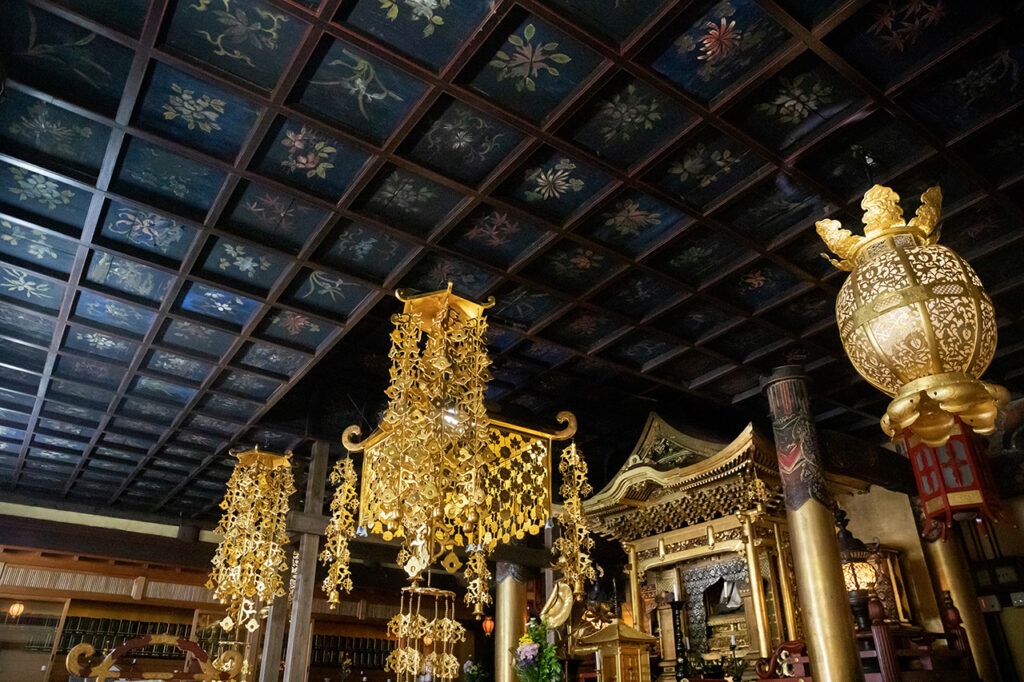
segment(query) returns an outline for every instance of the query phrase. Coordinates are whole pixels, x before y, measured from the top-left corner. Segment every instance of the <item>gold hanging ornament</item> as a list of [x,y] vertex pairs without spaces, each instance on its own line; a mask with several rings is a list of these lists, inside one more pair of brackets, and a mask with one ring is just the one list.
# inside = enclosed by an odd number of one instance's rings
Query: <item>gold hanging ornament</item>
[[402,589],[400,612],[392,618],[388,625],[388,634],[397,640],[396,648],[387,657],[386,668],[397,674],[397,682],[412,682],[422,675],[430,675],[433,679],[452,680],[459,676],[460,670],[459,662],[453,652],[456,644],[465,640],[465,628],[455,619],[454,602],[454,592],[414,585]]
[[328,573],[323,582],[323,589],[327,595],[330,608],[335,608],[340,601],[339,591],[351,592],[353,586],[351,578],[349,541],[355,536],[355,524],[357,511],[356,472],[351,458],[347,457],[337,463],[330,476],[330,481],[338,487],[330,505],[331,517],[326,530],[326,545],[320,556],[320,561],[328,565]]
[[220,602],[227,605],[227,615],[219,624],[226,631],[242,626],[251,632],[257,630],[266,611],[261,607],[271,602],[275,596],[284,596],[281,572],[288,568],[283,546],[287,544],[286,523],[289,497],[295,490],[290,464],[291,451],[282,456],[254,448],[230,453],[239,460],[228,482],[225,497],[219,506],[225,511],[215,532],[222,536],[212,561],[212,570],[206,585]]
[[817,221],[817,232],[840,261],[824,256],[838,268],[850,272],[837,297],[836,315],[843,347],[855,368],[871,384],[894,398],[880,424],[890,438],[909,430],[927,446],[941,447],[957,428],[957,417],[981,435],[993,431],[998,408],[1009,399],[1005,388],[978,380],[995,354],[997,332],[993,305],[972,267],[950,249],[937,244],[942,195],[939,186],[929,188],[921,197],[921,205],[913,219],[905,222],[898,195],[891,188],[875,185],[863,197],[865,236],[854,235],[835,220]]
[[[342,442],[350,452],[364,452],[357,534],[377,534],[387,541],[397,537],[402,543],[397,559],[417,589],[427,568],[438,562],[449,574],[462,570],[468,585],[465,597],[479,619],[490,602],[488,556],[499,545],[540,532],[551,515],[551,441],[570,438],[576,430],[575,417],[566,411],[557,415],[566,428],[556,433],[545,433],[489,419],[484,406],[484,395],[489,379],[485,311],[494,301],[481,304],[453,295],[450,283],[446,290],[414,296],[396,292],[404,311],[393,316],[390,383],[386,391],[389,403],[379,428],[362,442],[356,442],[361,430],[355,425],[345,430]],[[333,503],[328,548],[320,558],[331,565],[325,588],[336,603],[337,590],[347,588],[348,556],[332,538],[352,538],[351,514],[356,504],[354,475],[342,478]],[[399,659],[404,671],[413,664]],[[464,549],[464,561],[455,551]]]
[[558,519],[562,534],[553,542],[553,550],[556,556],[555,569],[561,572],[563,581],[570,587],[576,600],[582,599],[584,592],[584,582],[596,580],[600,571],[593,563],[590,556],[594,543],[583,513],[582,498],[591,495],[592,488],[587,479],[587,464],[572,441],[562,452],[559,468],[563,480],[560,490],[563,500]]

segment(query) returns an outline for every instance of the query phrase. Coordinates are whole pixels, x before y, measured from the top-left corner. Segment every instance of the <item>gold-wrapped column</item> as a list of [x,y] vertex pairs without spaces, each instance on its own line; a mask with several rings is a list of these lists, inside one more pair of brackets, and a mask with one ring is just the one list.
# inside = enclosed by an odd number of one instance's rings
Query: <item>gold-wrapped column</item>
[[784,639],[789,640],[799,639],[798,630],[796,622],[796,604],[793,597],[790,576],[790,571],[786,561],[786,550],[783,543],[781,527],[779,523],[773,522],[773,526],[776,548],[776,560],[784,612],[786,633]]
[[755,618],[758,639],[757,646],[760,657],[768,658],[771,654],[767,612],[765,601],[764,587],[761,577],[761,569],[755,541],[755,534],[750,512],[740,514],[743,529],[747,563],[752,600],[754,604]]
[[639,577],[639,569],[635,544],[630,544],[628,547],[629,569],[630,602],[633,620],[633,627],[639,631],[644,632],[648,632],[640,609],[642,605],[640,594]]
[[516,682],[516,677],[513,666],[513,651],[525,630],[526,610],[526,586],[523,568],[516,564],[499,562],[496,566],[495,643],[495,682]]
[[948,591],[960,614],[979,676],[985,682],[996,682],[1001,679],[992,645],[980,606],[967,559],[959,532],[951,532],[945,540],[923,541],[933,583],[940,601],[943,592]]
[[770,404],[778,461],[784,494],[797,587],[804,620],[804,631],[815,682],[857,682],[865,679],[854,635],[853,622],[848,605],[831,507],[832,499],[824,476],[806,384],[800,367],[789,365],[777,369],[762,385]]

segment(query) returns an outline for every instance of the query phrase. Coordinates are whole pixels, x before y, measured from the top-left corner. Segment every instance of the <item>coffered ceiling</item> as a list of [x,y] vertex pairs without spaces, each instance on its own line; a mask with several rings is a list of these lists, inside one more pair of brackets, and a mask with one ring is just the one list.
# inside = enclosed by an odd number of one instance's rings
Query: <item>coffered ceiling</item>
[[187,517],[214,514],[232,465],[226,448],[243,441],[293,447],[305,434],[267,416],[274,405],[334,404],[342,416],[372,423],[387,377],[386,334],[396,286],[433,291],[451,280],[461,296],[497,299],[490,316],[494,379],[488,396],[496,408],[547,418],[565,407],[581,413],[581,441],[612,460],[643,424],[624,419],[654,409],[688,411],[700,421],[764,417],[757,379],[776,365],[800,361],[810,370],[819,425],[875,440],[886,399],[853,373],[838,342],[832,307],[843,276],[824,260],[812,222],[827,215],[857,225],[859,196],[873,182],[891,183],[911,213],[926,186],[941,183],[947,201],[942,241],[971,260],[998,305],[1001,345],[988,376],[1020,394],[1023,382],[1024,132],[1020,3],[990,1],[610,0],[5,0],[0,42],[8,67],[0,119],[0,496]]

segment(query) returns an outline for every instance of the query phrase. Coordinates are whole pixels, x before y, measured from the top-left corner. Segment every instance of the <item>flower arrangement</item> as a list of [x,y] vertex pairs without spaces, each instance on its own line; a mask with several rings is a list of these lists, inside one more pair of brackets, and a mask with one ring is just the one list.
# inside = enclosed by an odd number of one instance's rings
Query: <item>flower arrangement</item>
[[558,682],[561,676],[561,672],[555,645],[547,643],[548,628],[538,619],[534,618],[527,624],[526,633],[520,638],[518,646],[514,651],[515,669],[520,682]]
[[464,682],[486,682],[488,677],[488,673],[480,663],[468,658],[463,665],[463,678]]

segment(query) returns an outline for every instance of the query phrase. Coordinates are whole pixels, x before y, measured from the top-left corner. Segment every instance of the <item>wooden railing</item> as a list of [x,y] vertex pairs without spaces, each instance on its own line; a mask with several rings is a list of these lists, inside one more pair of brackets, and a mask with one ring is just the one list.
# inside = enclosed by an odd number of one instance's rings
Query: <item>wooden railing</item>
[[[885,622],[884,606],[876,599],[869,602],[870,630],[857,633],[866,682],[977,682],[977,676],[967,639],[958,610],[951,605],[947,605],[943,613],[944,633],[932,633],[895,627]],[[808,682],[813,682],[814,677],[804,642],[794,641],[781,644],[769,658],[762,658],[755,663],[755,670],[759,680],[770,682],[784,682],[796,678]],[[941,639],[945,645],[937,645]]]

